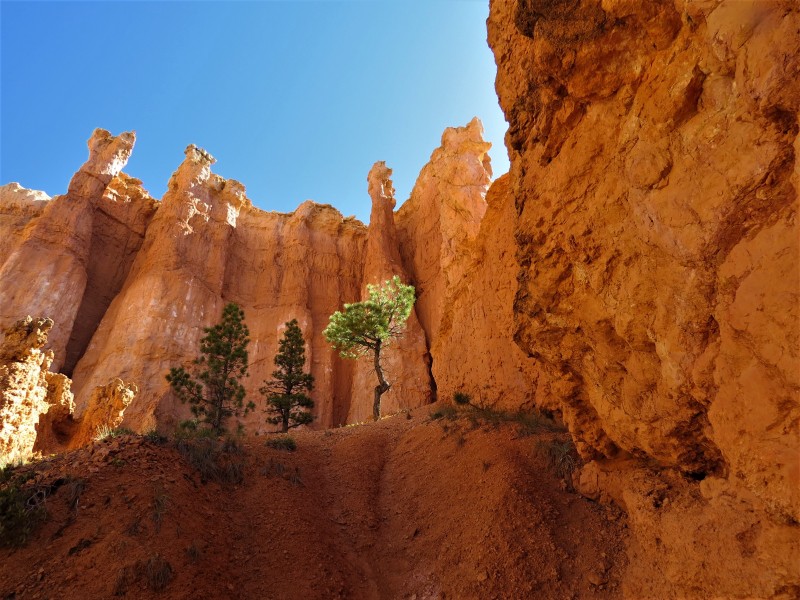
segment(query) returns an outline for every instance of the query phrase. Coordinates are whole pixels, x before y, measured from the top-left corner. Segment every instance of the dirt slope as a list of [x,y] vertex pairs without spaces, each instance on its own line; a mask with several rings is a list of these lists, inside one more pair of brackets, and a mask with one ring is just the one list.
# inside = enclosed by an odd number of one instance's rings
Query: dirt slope
[[[63,455],[34,467],[40,484],[68,475],[85,480],[84,487],[65,482],[47,499],[48,517],[26,548],[0,551],[0,592],[3,598],[62,599],[126,597],[219,598],[619,598],[626,530],[623,517],[566,490],[539,449],[564,434],[544,432],[522,436],[516,423],[476,424],[467,418],[431,420],[427,407],[408,419],[402,414],[373,424],[294,435],[299,447],[294,454],[265,447],[261,436],[246,439],[246,477],[242,486],[205,485],[171,445],[160,446],[139,437],[124,436]],[[161,593],[147,589],[147,567],[159,566],[157,556],[169,563],[173,576]],[[81,491],[75,511],[67,505],[76,491]]]

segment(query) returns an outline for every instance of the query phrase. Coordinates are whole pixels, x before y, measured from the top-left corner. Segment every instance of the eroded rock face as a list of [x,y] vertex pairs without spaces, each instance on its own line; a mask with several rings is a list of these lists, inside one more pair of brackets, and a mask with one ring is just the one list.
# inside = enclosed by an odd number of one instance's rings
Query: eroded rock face
[[54,351],[53,369],[71,373],[78,356],[83,352],[110,300],[118,291],[141,241],[143,232],[157,205],[141,188],[138,181],[120,174],[132,151],[135,139],[133,132],[114,136],[102,129],[96,129],[89,140],[89,158],[71,180],[68,193],[49,201],[40,214],[28,223],[0,266],[0,327],[6,327],[28,313],[53,317],[55,324],[49,336],[48,347]]
[[89,402],[89,408],[79,420],[74,419],[74,404],[70,379],[63,374],[50,372],[49,368],[53,360],[53,351],[44,349],[53,326],[53,320],[28,316],[6,329],[0,348],[0,465],[30,458],[36,453],[48,454],[82,446],[91,443],[97,431],[103,428],[113,429],[122,422],[125,408],[132,402],[138,389],[134,384],[127,384],[118,378],[95,390]]
[[546,387],[539,387],[537,362],[528,356],[513,341],[514,320],[513,305],[518,267],[513,233],[515,217],[514,196],[510,193],[508,176],[503,176],[492,184],[486,196],[488,207],[476,238],[457,259],[463,276],[447,286],[447,293],[440,305],[442,316],[438,333],[432,339],[433,373],[440,399],[451,399],[456,392],[468,393],[474,403],[503,410],[528,410],[536,406],[547,409],[558,409]]
[[27,317],[5,329],[3,342],[0,348],[0,464],[4,465],[19,460],[26,460],[31,456],[37,437],[36,428],[41,414],[47,413],[51,406],[62,404],[71,405],[72,398],[68,385],[58,388],[54,386],[53,392],[60,391],[60,395],[48,394],[48,377],[54,375],[47,371],[53,359],[52,351],[43,350],[53,323],[51,319]]
[[[391,387],[381,398],[381,414],[391,414],[406,408],[414,408],[432,401],[432,389],[426,338],[418,318],[418,311],[416,305],[408,319],[402,337],[386,346],[382,352],[382,363]],[[366,284],[381,285],[397,274],[405,284],[410,279],[401,259],[394,213],[395,192],[391,179],[392,170],[387,167],[382,160],[374,164],[367,177],[368,189],[372,204],[365,256],[363,277],[364,287],[360,300],[367,299]],[[359,422],[371,419],[373,411],[374,389],[378,383],[371,361],[366,357],[358,361],[353,384],[348,422]]]
[[11,249],[20,242],[26,225],[33,219],[39,216],[51,198],[42,191],[24,189],[19,183],[13,182],[0,186],[0,266],[4,263]]
[[[168,430],[191,413],[175,400],[164,377],[170,367],[195,359],[204,328],[216,322],[225,303],[235,301],[244,309],[251,336],[248,397],[260,407],[242,420],[251,431],[267,430],[258,389],[271,375],[275,353],[286,321],[297,318],[306,338],[308,367],[315,376],[316,425],[324,427],[370,419],[374,383],[370,364],[339,359],[321,335],[331,313],[365,296],[367,284],[381,284],[395,275],[416,286],[420,297],[401,340],[387,349],[384,356],[392,389],[382,398],[384,415],[431,402],[436,390],[431,373],[431,355],[442,358],[433,364],[449,394],[458,388],[480,393],[489,385],[505,386],[499,394],[487,395],[487,404],[530,405],[536,386],[525,384],[524,356],[509,341],[510,308],[496,324],[494,308],[482,317],[476,310],[487,290],[497,290],[489,300],[495,308],[509,304],[513,274],[510,231],[500,221],[513,199],[500,192],[497,215],[477,242],[491,170],[481,125],[477,118],[464,127],[448,128],[419,178],[411,198],[397,214],[390,168],[377,162],[367,177],[372,210],[369,228],[329,207],[306,201],[291,214],[264,212],[252,206],[241,183],[212,174],[213,156],[190,144],[160,203],[152,199],[137,180],[119,171],[132,151],[133,134],[116,137],[98,129],[89,141],[90,158],[71,181],[69,193],[50,202],[46,211],[33,216],[0,272],[0,282],[9,281],[25,266],[25,278],[35,282],[22,291],[16,284],[5,287],[9,301],[4,309],[10,316],[29,306],[60,316],[49,344],[57,352],[54,367],[72,376],[77,410],[69,422],[56,416],[42,430],[57,432],[53,444],[78,436],[76,426],[91,403],[93,390],[106,385],[109,375],[117,375],[139,386],[139,400],[125,411],[125,426],[142,431],[158,426]],[[505,256],[502,269],[493,269],[489,257],[496,249]],[[470,353],[453,354],[449,348],[471,338]]]
[[[477,117],[464,127],[449,128],[443,133],[441,146],[434,151],[428,164],[422,170],[409,199],[396,214],[402,259],[418,292],[417,310],[428,339],[437,394],[440,399],[450,400],[455,392],[468,393],[474,403],[501,409],[519,410],[532,407],[538,393],[536,364],[513,343],[513,301],[516,290],[516,247],[513,236],[516,213],[507,178],[501,178],[488,187],[492,173],[488,152],[490,144],[484,141],[482,125]],[[548,406],[546,394],[539,405]]]
[[[797,142],[800,101],[800,17],[796,3],[747,1],[672,2],[493,0],[489,24],[489,40],[498,63],[497,90],[507,121],[520,267],[515,305],[515,336],[522,349],[540,362],[584,457],[601,461],[630,455],[695,479],[710,478],[724,482],[725,496],[750,509],[768,534],[744,526],[733,535],[747,539],[747,549],[718,538],[697,540],[707,551],[694,553],[737,564],[743,552],[754,552],[765,557],[762,575],[737,582],[714,574],[716,562],[646,580],[630,578],[630,597],[660,596],[667,588],[677,595],[771,595],[800,584],[797,564],[782,571],[778,555],[789,555],[800,511],[798,295]],[[720,497],[704,509],[697,493],[699,483],[687,483],[679,494],[698,515],[717,520]],[[656,530],[664,543],[677,543],[677,521],[662,520],[637,530],[642,541]],[[643,544],[642,563],[656,549]],[[636,491],[625,502],[638,506]],[[659,552],[677,552],[675,544]]]
[[76,431],[69,441],[69,448],[77,448],[91,443],[103,428],[114,429],[120,426],[124,418],[125,411],[131,404],[138,393],[138,387],[132,383],[126,383],[118,378],[114,378],[105,385],[95,388],[88,402],[88,406],[76,427]]

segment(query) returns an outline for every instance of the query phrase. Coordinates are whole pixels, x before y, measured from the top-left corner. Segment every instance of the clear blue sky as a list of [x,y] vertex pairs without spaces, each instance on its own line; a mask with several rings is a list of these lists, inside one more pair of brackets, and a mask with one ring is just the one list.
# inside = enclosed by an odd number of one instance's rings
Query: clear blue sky
[[307,198],[332,205],[365,221],[369,215],[366,175],[373,162],[384,159],[393,170],[398,204],[405,200],[446,126],[463,125],[476,115],[484,122],[496,177],[509,169],[503,139],[506,127],[494,90],[495,64],[485,39],[489,0],[417,0],[194,2],[45,2],[0,1],[0,183],[15,182],[53,195],[65,192],[70,178],[87,156],[86,141],[95,126],[114,132],[136,130],[138,141],[125,172],[141,179],[151,194],[160,199],[189,142],[200,145],[217,158],[214,172],[243,182],[253,203],[266,210],[290,211]]

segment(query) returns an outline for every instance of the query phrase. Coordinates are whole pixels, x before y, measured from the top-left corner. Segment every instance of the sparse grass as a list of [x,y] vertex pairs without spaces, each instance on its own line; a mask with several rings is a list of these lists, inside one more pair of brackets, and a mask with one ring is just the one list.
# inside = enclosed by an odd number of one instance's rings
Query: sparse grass
[[141,520],[142,522],[142,515],[136,515],[130,526],[126,530],[125,532],[128,536],[135,537],[143,531]]
[[129,586],[135,583],[138,578],[137,567],[136,565],[129,565],[122,568],[119,572],[113,588],[112,593],[115,596],[123,596],[127,593]]
[[458,414],[458,410],[453,406],[447,405],[442,407],[438,410],[430,414],[430,418],[433,420],[439,420],[445,418],[449,420],[454,420]]
[[193,564],[198,562],[201,556],[201,552],[197,544],[193,542],[193,544],[186,548],[185,552],[189,562]]
[[578,465],[578,459],[576,450],[571,439],[552,439],[550,440],[540,440],[536,446],[537,451],[543,455],[559,477],[565,480],[571,486],[571,478],[572,474]]
[[303,484],[300,474],[300,469],[296,465],[293,471],[283,462],[270,458],[269,462],[259,470],[264,477],[280,477],[287,480],[293,485],[298,486],[302,486]]
[[286,435],[282,436],[279,436],[269,439],[265,443],[265,445],[273,449],[291,452],[296,451],[297,445],[293,437]]
[[154,488],[154,495],[152,513],[151,515],[156,531],[160,531],[161,524],[168,507],[169,499],[168,495],[165,492],[159,485]]
[[243,448],[238,438],[228,436],[220,441],[210,429],[181,427],[176,433],[175,442],[177,448],[184,457],[200,474],[202,482],[215,481],[222,483],[238,484],[244,480],[245,461]]
[[146,564],[144,572],[146,585],[151,590],[157,592],[161,591],[166,588],[173,576],[173,571],[170,563],[163,558],[158,553],[149,558]]
[[113,438],[128,435],[134,435],[133,431],[125,427],[112,428],[106,425],[101,425],[95,432],[93,439],[95,442],[99,442],[109,438]]
[[469,394],[459,391],[454,393],[453,398],[453,402],[457,405],[471,405],[471,397]]
[[67,481],[67,499],[68,505],[71,510],[76,510],[79,504],[80,498],[86,486],[85,480],[78,478],[69,477]]
[[123,596],[127,594],[129,587],[143,579],[147,588],[154,592],[163,591],[172,579],[174,575],[171,564],[158,554],[154,554],[146,561],[138,561],[134,564],[123,567],[119,572],[112,591],[114,596]]
[[158,445],[162,445],[166,444],[170,440],[167,436],[160,434],[157,429],[153,428],[145,433],[143,436],[148,442]]
[[17,547],[25,545],[36,528],[46,517],[46,509],[43,503],[37,499],[38,489],[24,489],[18,481],[14,481],[0,491],[0,546]]

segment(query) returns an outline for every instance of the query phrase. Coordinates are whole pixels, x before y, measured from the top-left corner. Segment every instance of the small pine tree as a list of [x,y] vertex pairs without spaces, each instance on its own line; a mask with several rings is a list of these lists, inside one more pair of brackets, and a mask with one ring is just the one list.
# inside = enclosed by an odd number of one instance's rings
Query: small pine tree
[[[229,303],[224,307],[221,322],[209,328],[204,328],[205,336],[201,339],[200,348],[201,356],[193,361],[194,368],[192,375],[182,367],[172,368],[166,378],[174,392],[182,402],[188,402],[194,415],[209,425],[216,434],[223,434],[225,421],[231,416],[240,414],[243,407],[245,392],[241,380],[248,372],[248,355],[249,331],[244,321],[244,313],[236,303]],[[244,408],[245,413],[256,407],[250,401]]]
[[415,301],[415,290],[413,286],[403,284],[398,275],[389,280],[381,286],[367,285],[369,298],[365,301],[344,305],[344,311],[337,311],[330,316],[329,323],[323,332],[326,339],[343,358],[356,359],[362,356],[371,356],[378,383],[374,390],[373,419],[377,421],[380,417],[381,396],[390,389],[391,384],[386,380],[381,361],[382,352],[392,341],[401,337]]
[[307,409],[313,408],[314,404],[313,400],[303,392],[310,392],[313,387],[313,375],[304,372],[304,366],[306,361],[303,335],[296,319],[287,322],[283,337],[279,343],[279,350],[274,360],[277,369],[272,373],[272,378],[259,391],[266,396],[268,414],[274,415],[266,419],[270,424],[280,425],[284,434],[291,428],[310,423],[314,418]]

